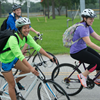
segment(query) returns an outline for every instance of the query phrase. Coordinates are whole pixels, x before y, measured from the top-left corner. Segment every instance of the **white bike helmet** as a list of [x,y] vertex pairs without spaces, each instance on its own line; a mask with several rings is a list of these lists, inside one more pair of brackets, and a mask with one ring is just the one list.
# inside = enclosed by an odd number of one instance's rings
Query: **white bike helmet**
[[18,19],[17,19],[15,23],[15,24],[17,28],[20,27],[25,26],[23,25],[28,25],[29,24],[30,26],[31,23],[29,19],[30,18],[22,17]]
[[87,9],[83,10],[83,12],[81,14],[82,17],[88,17],[92,18],[96,17],[96,15],[92,9]]

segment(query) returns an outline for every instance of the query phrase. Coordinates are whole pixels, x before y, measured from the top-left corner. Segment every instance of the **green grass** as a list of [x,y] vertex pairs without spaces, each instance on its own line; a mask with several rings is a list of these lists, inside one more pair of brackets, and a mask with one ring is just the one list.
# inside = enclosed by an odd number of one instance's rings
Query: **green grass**
[[[43,33],[43,39],[41,44],[40,44],[45,50],[50,52],[54,54],[62,54],[69,53],[69,49],[64,47],[63,46],[62,40],[62,36],[67,27],[67,19],[71,19],[67,17],[67,18],[64,16],[56,16],[56,19],[49,18],[51,19],[46,18],[47,22],[45,22],[45,18],[43,17],[38,17],[39,21],[38,22],[37,17],[30,17],[31,22],[31,26],[36,30],[42,33]],[[96,32],[100,35],[100,21],[99,19],[95,19],[94,23],[93,23],[92,27],[95,31]],[[91,38],[91,41],[95,43],[99,46],[100,45],[100,41],[94,40],[96,39]],[[81,20],[79,19],[75,19],[74,22],[75,23],[79,22]],[[2,23],[5,18],[0,18],[0,24]],[[33,36],[37,35],[35,33],[31,32],[29,33]],[[72,25],[72,21],[69,21],[69,26],[71,26]]]

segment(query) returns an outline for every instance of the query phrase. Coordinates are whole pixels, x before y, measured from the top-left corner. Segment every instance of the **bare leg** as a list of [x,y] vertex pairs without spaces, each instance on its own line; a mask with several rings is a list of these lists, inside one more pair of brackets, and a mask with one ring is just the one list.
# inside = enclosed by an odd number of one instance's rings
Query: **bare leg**
[[14,78],[11,70],[10,72],[6,72],[2,73],[4,76],[7,82],[8,82],[9,94],[11,98],[11,100],[18,100],[16,98],[15,89],[15,85]]
[[[84,74],[82,75],[86,77],[92,72],[89,72],[86,68],[86,71],[81,74]],[[100,70],[96,70],[96,72],[97,74]],[[100,75],[96,78],[99,79],[100,79]]]
[[84,74],[82,75],[86,77],[92,72],[89,72],[86,68],[86,71],[81,74]]
[[[30,71],[30,70],[24,63],[23,65],[23,61],[22,63],[19,59],[17,62],[18,63],[16,63],[14,68],[21,70],[20,74],[23,74],[31,72]],[[16,81],[17,82],[21,80],[21,79],[25,77],[19,77],[21,78],[17,78]]]

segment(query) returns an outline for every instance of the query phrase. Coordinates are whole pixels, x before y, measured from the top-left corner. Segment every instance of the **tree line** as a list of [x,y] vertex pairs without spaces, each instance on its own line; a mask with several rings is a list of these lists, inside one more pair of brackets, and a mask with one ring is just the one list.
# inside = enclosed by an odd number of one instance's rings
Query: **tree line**
[[[48,18],[50,18],[50,13],[49,15],[50,11],[50,7],[52,7],[52,18],[55,19],[55,9],[57,9],[59,17],[61,14],[60,15],[62,7],[65,7],[66,11],[66,17],[68,16],[67,11],[68,10],[70,9],[71,10],[75,9],[74,10],[79,8],[80,2],[80,0],[42,0],[42,2],[36,3],[30,2],[30,10],[28,11],[33,12],[38,12],[43,11],[44,15],[47,13]],[[12,12],[12,5],[14,5],[8,2],[6,1],[8,0],[0,0],[0,18],[2,14],[8,13]],[[86,8],[97,9],[95,8],[99,9],[99,0],[85,0],[85,4]],[[19,1],[22,7],[22,12],[25,13],[27,12],[27,0],[16,0]]]

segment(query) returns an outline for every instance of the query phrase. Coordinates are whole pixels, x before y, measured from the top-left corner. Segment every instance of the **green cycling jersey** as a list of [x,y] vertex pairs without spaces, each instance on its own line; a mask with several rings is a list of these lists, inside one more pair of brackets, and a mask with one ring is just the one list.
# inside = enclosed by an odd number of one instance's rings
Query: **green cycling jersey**
[[20,46],[24,46],[25,44],[26,43],[31,46],[37,51],[40,51],[41,47],[40,45],[39,45],[35,42],[30,34],[28,34],[27,38],[27,42],[24,36],[23,40],[21,39],[17,33],[15,33],[17,36],[19,40],[19,44],[18,45],[18,41],[16,37],[14,36],[10,36],[4,48],[2,49],[5,50],[5,49],[10,47],[11,50],[3,53],[1,54],[0,55],[0,61],[4,63],[8,63],[12,62],[15,58],[16,57],[21,60],[21,61],[25,58],[20,49]]

